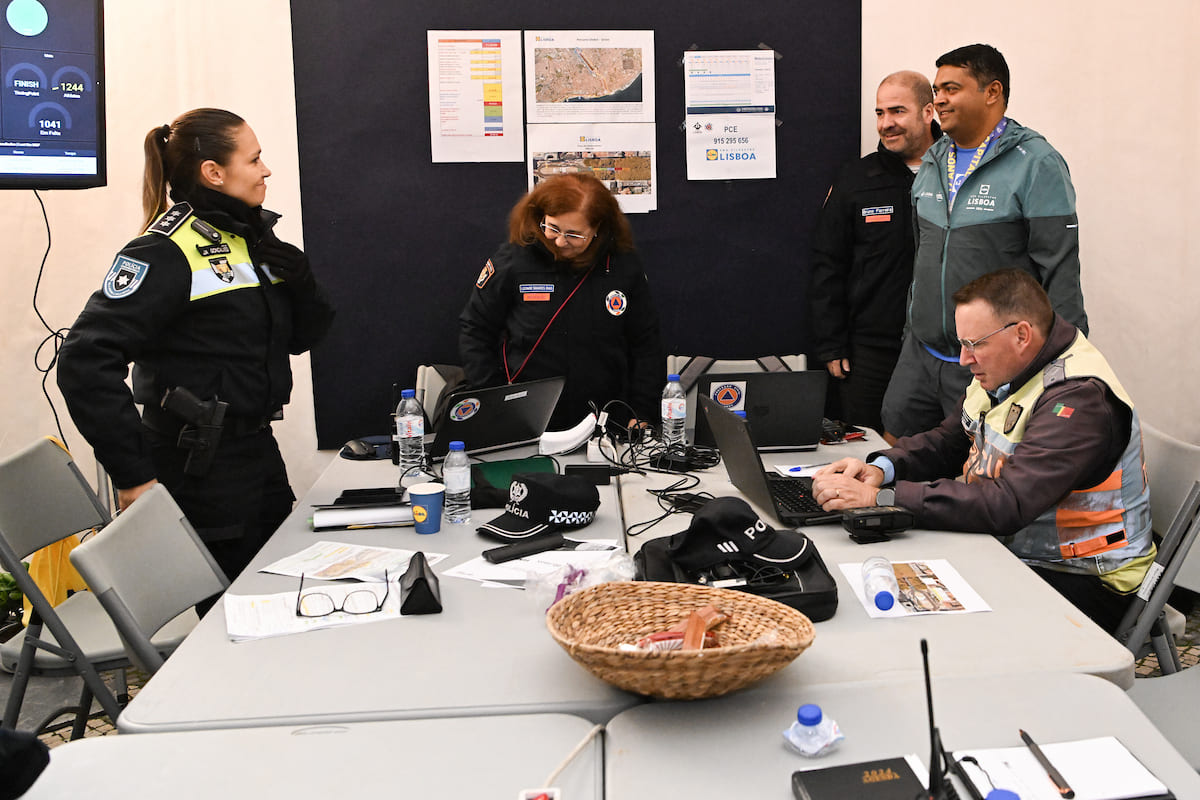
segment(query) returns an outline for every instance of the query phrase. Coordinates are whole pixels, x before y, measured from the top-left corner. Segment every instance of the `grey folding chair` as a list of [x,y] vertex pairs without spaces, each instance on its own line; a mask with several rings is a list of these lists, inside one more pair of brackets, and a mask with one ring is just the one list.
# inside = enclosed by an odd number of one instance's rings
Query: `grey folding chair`
[[[1197,736],[1195,710],[1200,704],[1200,668],[1194,667],[1168,673],[1166,669],[1161,677],[1137,679],[1127,693],[1168,740],[1188,761],[1193,768],[1200,771],[1200,736]],[[1172,533],[1178,525],[1187,524],[1187,533],[1180,546],[1186,548],[1200,532],[1200,481],[1194,483],[1172,525]],[[1161,577],[1160,584],[1155,590],[1155,595],[1163,588],[1169,594],[1173,572],[1168,568]]]
[[1200,529],[1200,481],[1195,481],[1158,546],[1158,553],[1114,636],[1138,657],[1148,639],[1156,654],[1163,674],[1177,673],[1181,667],[1173,637],[1167,626],[1164,611],[1169,596],[1175,585],[1175,578]]
[[170,621],[185,618],[196,621],[193,605],[228,588],[228,580],[164,486],[157,484],[103,529],[72,550],[69,558],[97,597],[124,640],[132,661],[151,674],[157,671],[178,641],[154,638]]
[[[1200,446],[1182,441],[1142,421],[1144,454],[1150,479],[1150,497],[1155,529],[1160,535],[1179,511],[1194,481],[1200,479]],[[1196,592],[1200,592],[1200,550],[1191,553],[1183,560],[1175,580],[1175,585]]]
[[[82,736],[94,697],[114,722],[120,712],[117,700],[97,672],[123,668],[130,665],[115,629],[92,594],[78,591],[57,607],[53,607],[21,563],[38,550],[82,531],[104,526],[110,521],[107,511],[80,474],[68,452],[55,440],[44,438],[0,462],[0,566],[11,574],[33,608],[29,626],[0,647],[0,667],[14,675],[4,714],[3,728],[16,728],[31,675],[80,675],[83,685],[71,738]],[[61,709],[37,727],[43,728],[57,717]]]

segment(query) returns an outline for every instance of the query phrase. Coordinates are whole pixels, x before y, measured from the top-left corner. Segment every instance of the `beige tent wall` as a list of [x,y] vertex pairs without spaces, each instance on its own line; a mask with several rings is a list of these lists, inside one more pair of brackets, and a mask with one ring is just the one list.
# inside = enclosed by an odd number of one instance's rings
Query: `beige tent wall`
[[863,0],[863,152],[874,148],[878,140],[873,124],[874,92],[882,76],[899,69],[918,69],[933,79],[935,58],[955,47],[976,42],[994,44],[1006,57],[1012,74],[1011,117],[1043,134],[1066,157],[1078,196],[1083,288],[1093,341],[1105,353],[1146,420],[1189,441],[1200,443],[1200,417],[1192,410],[1200,393],[1195,321],[1200,303],[1200,279],[1190,274],[1198,245],[1194,193],[1200,163],[1195,137],[1200,127],[1200,55],[1193,38],[1200,27],[1200,6],[1190,0],[1170,0],[1140,5],[1109,0],[1048,2],[1017,0],[985,8],[953,7],[925,0],[902,4]]
[[[863,0],[863,152],[874,147],[873,106],[877,80],[895,69],[914,68],[932,75],[936,55],[975,40],[994,44],[1006,54],[1013,71],[1012,116],[1046,135],[1068,160],[1079,196],[1084,290],[1095,342],[1106,352],[1148,420],[1200,443],[1200,418],[1189,412],[1200,385],[1194,370],[1200,283],[1189,274],[1196,244],[1191,193],[1198,166],[1194,136],[1200,125],[1200,53],[1191,43],[1200,15],[1190,0],[1165,0],[1143,8],[1110,1],[1052,3],[1017,0],[977,15],[950,13],[944,3],[921,0],[900,4]],[[289,16],[287,0],[204,0],[202,16],[190,5],[139,0],[106,0],[109,187],[85,191],[43,193],[54,239],[39,297],[39,309],[54,328],[69,326],[122,245],[138,231],[143,134],[192,106],[216,105],[239,112],[254,126],[273,172],[266,205],[284,214],[280,235],[302,245]],[[41,213],[32,191],[0,192],[0,454],[6,455],[55,426],[32,361],[45,333],[29,305],[45,242]],[[316,451],[308,358],[295,359],[296,389],[278,433],[298,495],[307,489],[331,456]],[[49,390],[77,457],[91,475],[91,454],[71,425],[52,379]],[[802,124],[803,109],[780,109],[788,124]],[[413,69],[424,70],[424,53],[413,53]]]
[[[91,292],[98,287],[118,248],[139,233],[143,138],[147,131],[196,106],[226,107],[246,118],[262,143],[264,159],[274,174],[268,181],[267,206],[285,215],[277,228],[283,239],[302,245],[302,235],[289,10],[288,0],[204,0],[202,4],[133,0],[105,0],[109,185],[95,190],[42,192],[53,240],[38,296],[38,308],[52,328],[70,327]],[[38,436],[55,432],[54,418],[41,392],[41,375],[34,369],[34,353],[47,334],[31,308],[31,296],[47,239],[40,209],[32,190],[0,192],[0,372],[0,456],[9,454]],[[296,387],[284,421],[275,427],[298,495],[304,491],[322,471],[331,454],[316,452],[308,357],[293,358]],[[90,450],[70,422],[52,375],[48,387],[69,444],[88,477],[95,473]],[[44,366],[53,350],[48,344],[41,359]]]

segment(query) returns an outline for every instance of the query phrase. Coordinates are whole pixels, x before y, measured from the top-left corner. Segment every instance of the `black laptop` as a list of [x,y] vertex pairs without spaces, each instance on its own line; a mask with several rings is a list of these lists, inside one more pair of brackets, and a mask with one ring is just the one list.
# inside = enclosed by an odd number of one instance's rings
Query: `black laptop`
[[[704,374],[696,382],[697,398],[707,397],[721,407],[732,411],[744,410],[754,436],[754,444],[760,452],[814,450],[820,442],[828,374],[822,370],[717,374]],[[707,420],[702,413],[696,421],[695,444],[709,447],[715,444]]]
[[783,524],[793,526],[840,522],[842,513],[823,511],[812,496],[812,480],[808,477],[787,477],[765,470],[753,440],[746,420],[722,408],[708,396],[699,396],[703,416],[707,419],[731,483],[753,503],[763,509],[772,509]]
[[553,377],[528,382],[478,389],[461,390],[451,396],[440,419],[432,422],[437,435],[426,446],[433,460],[442,460],[447,453],[451,441],[462,440],[468,454],[477,454],[519,446],[538,441],[549,423],[565,382],[564,377]]

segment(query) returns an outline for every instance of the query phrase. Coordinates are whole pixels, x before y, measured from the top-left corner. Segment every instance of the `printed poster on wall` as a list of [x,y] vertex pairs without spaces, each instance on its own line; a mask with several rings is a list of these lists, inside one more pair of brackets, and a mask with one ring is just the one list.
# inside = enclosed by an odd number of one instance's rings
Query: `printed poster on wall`
[[657,208],[655,129],[654,123],[582,124],[548,124],[528,126],[529,156],[527,163],[530,189],[539,181],[557,174],[586,171],[591,172],[613,192],[625,213],[648,212]]
[[689,51],[684,54],[686,162],[688,180],[719,180],[775,178],[777,174],[775,124],[775,91],[774,52],[766,49],[745,51]]
[[524,160],[524,116],[521,93],[520,31],[463,31],[427,30],[430,107],[431,149],[433,162],[518,162]]
[[653,122],[655,93],[653,31],[525,31],[526,101],[530,123],[581,122]]

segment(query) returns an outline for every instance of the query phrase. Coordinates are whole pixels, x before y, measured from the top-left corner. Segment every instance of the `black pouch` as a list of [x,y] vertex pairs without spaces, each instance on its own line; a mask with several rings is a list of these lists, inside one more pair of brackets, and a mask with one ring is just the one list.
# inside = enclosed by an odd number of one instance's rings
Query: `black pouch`
[[423,552],[417,552],[411,557],[408,569],[400,581],[401,601],[401,615],[437,614],[442,612],[439,580],[429,565]]
[[[810,542],[810,556],[797,569],[784,571],[786,576],[772,581],[752,580],[743,585],[735,585],[726,587],[744,591],[785,604],[802,612],[815,623],[834,617],[838,602],[836,583],[816,548],[815,544]],[[671,559],[669,553],[679,538],[686,535],[686,531],[674,535],[647,541],[634,556],[637,580],[672,582],[700,584],[699,575],[686,571]]]

